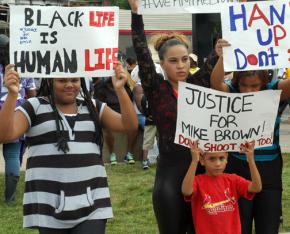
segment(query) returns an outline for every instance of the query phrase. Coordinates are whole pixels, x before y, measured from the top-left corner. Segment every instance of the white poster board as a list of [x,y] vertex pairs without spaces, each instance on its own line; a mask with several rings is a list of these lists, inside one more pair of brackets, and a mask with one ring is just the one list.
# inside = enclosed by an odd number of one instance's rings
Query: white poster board
[[249,93],[226,93],[190,84],[183,82],[179,82],[178,94],[178,112],[175,139],[175,143],[188,147],[190,141],[195,140],[199,140],[199,147],[205,151],[240,151],[240,146],[247,141],[256,140],[256,148],[273,145],[273,138],[274,126],[279,105],[281,90],[271,90]]
[[222,23],[222,30],[223,38],[227,40],[232,46],[224,48],[224,65],[225,71],[254,70],[280,68],[290,67],[290,5],[288,0],[280,0],[278,1],[265,1],[241,3],[235,3],[223,6],[221,15]]
[[221,0],[223,1],[217,0],[176,0],[138,0],[138,14],[158,15],[163,14],[169,14],[192,13],[219,13],[221,9],[221,5],[230,3],[239,1],[237,0]]
[[112,76],[114,73],[113,66],[113,62],[117,60],[118,46],[119,9],[115,7],[76,7],[42,6],[10,6],[10,61],[15,64],[18,72],[25,77],[93,77]]

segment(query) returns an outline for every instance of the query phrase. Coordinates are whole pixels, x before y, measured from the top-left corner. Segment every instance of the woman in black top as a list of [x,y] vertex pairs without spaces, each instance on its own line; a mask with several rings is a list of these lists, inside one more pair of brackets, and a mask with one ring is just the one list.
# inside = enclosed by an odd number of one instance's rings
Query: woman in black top
[[166,79],[160,74],[155,72],[155,66],[149,51],[144,31],[142,16],[136,14],[137,10],[137,0],[129,0],[132,12],[132,35],[133,43],[139,67],[139,74],[144,92],[152,109],[152,115],[157,127],[159,138],[159,150],[160,154],[157,164],[156,176],[153,194],[153,204],[155,215],[157,219],[160,234],[171,234],[194,233],[192,221],[190,204],[185,203],[181,190],[182,180],[191,162],[190,149],[174,143],[177,114],[177,109],[178,81],[190,82],[199,85],[203,85],[205,80],[189,77],[189,62],[188,44],[183,35],[175,34],[161,36],[156,42],[155,48],[158,52],[160,63],[166,75]]

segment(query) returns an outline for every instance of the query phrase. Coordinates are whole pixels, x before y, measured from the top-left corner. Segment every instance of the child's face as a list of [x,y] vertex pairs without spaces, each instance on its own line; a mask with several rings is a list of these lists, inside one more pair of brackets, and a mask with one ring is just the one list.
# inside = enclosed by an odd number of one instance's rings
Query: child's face
[[241,79],[239,83],[239,88],[241,93],[256,92],[261,90],[262,88],[262,82],[260,78],[256,75],[254,76],[245,77],[241,78]]
[[200,160],[201,164],[205,167],[206,173],[207,174],[211,176],[217,176],[223,173],[225,169],[227,162],[228,154],[225,152],[215,152],[213,153],[206,153],[202,156]]
[[75,102],[76,100],[76,98],[80,91],[80,78],[55,78],[53,81],[53,86],[55,98],[57,103],[60,104],[70,104]]

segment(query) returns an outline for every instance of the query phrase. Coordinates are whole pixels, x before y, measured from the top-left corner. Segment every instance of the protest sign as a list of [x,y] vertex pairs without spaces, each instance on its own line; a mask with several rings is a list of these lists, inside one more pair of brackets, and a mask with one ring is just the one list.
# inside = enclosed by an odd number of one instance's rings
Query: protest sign
[[117,7],[70,7],[48,6],[43,7],[39,6],[10,6],[10,61],[15,64],[17,70],[22,76],[33,77],[95,77],[110,76],[114,74],[113,65],[113,61],[117,61],[118,45],[118,38],[119,12]]
[[268,69],[290,67],[290,5],[289,1],[282,0],[280,1],[265,1],[242,3],[235,3],[222,6],[222,30],[223,38],[227,40],[232,46],[224,48],[224,65],[225,71],[250,70]]
[[199,140],[199,147],[205,151],[239,151],[242,144],[245,144],[245,141],[256,140],[256,148],[273,145],[273,134],[275,121],[278,109],[281,91],[279,90],[271,90],[249,93],[226,93],[190,84],[183,82],[179,82],[178,93],[178,112],[175,139],[175,143],[186,146],[188,146],[190,141],[195,140]]
[[219,13],[221,9],[220,6],[229,3],[236,2],[239,0],[138,0],[138,14],[158,14],[156,15],[165,14],[169,14],[192,13]]

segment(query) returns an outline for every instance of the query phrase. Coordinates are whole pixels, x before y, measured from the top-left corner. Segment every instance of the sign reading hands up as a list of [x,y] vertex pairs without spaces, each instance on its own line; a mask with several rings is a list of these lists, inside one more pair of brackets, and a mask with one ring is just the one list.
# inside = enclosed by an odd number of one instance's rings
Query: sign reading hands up
[[44,7],[38,6],[11,6],[10,35],[10,61],[15,64],[17,71],[21,73],[21,76],[34,77],[81,77],[110,76],[114,75],[113,64],[117,59],[118,47],[118,38],[119,12],[117,7],[62,7],[48,6]]
[[251,70],[268,69],[290,67],[290,4],[289,0],[280,0],[278,1],[265,1],[241,3],[235,3],[223,6],[221,14],[222,24],[222,30],[223,38],[227,40],[232,46],[224,48],[224,67],[225,71]]

